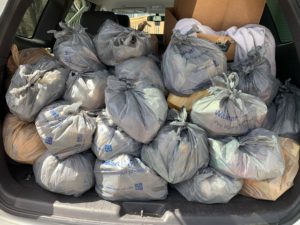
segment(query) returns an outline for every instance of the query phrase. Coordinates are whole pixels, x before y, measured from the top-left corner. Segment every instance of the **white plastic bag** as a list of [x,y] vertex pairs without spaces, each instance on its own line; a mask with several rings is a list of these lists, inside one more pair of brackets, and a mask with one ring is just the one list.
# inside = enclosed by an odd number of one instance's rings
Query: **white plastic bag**
[[165,121],[168,108],[165,97],[161,90],[143,81],[134,82],[129,80],[120,80],[112,76],[111,75],[108,79],[107,87],[105,91],[105,97],[106,109],[113,122],[123,130],[130,136],[137,141],[143,143],[148,143],[154,138],[158,131]]
[[100,28],[98,33],[93,40],[99,57],[101,61],[108,65],[113,66],[118,64],[128,59],[137,57],[149,54],[154,52],[154,47],[151,40],[151,36],[141,31],[138,31],[131,28],[124,27],[108,19],[103,24]]
[[97,160],[94,169],[96,181],[96,185],[95,189],[99,196],[106,200],[116,201],[123,200],[161,200],[166,198],[168,193],[167,183],[160,177],[151,169],[144,164],[139,158],[135,158],[131,156],[122,154],[110,160],[104,162]]
[[67,86],[66,91],[64,95],[64,99],[72,103],[78,102],[82,103],[82,107],[88,110],[96,110],[104,107],[105,103],[105,99],[104,94],[107,82],[108,72],[104,70],[100,71],[88,73],[80,73],[70,72],[67,82]]
[[95,182],[94,180],[93,167],[95,159],[91,153],[78,154],[71,156],[64,160],[59,160],[48,151],[47,151],[34,163],[33,167],[33,171],[35,176],[35,180],[40,186],[49,191],[61,194],[68,195],[74,195],[76,198],[93,187]]
[[135,156],[139,156],[142,145],[134,140],[118,127],[112,121],[107,114],[105,110],[103,110],[96,119],[97,127],[93,140],[92,146],[92,150],[99,160],[107,160],[111,159],[116,156],[122,154],[129,154]]
[[208,167],[198,171],[194,177],[189,180],[176,184],[175,187],[179,193],[183,195],[188,201],[190,201],[208,204],[222,203],[226,203],[230,201],[233,197],[237,195],[241,189],[243,184],[242,180],[235,179],[220,173],[212,168]]
[[53,50],[55,56],[59,61],[72,70],[79,72],[92,72],[100,70],[105,69],[105,65],[103,65],[97,56],[95,46],[94,48],[93,42],[89,36],[85,31],[85,28],[83,28],[79,25],[73,28],[69,27],[65,24],[61,22],[59,24],[62,29],[61,31],[49,31],[49,33],[53,33],[56,40]]
[[207,166],[209,160],[207,136],[205,131],[201,128],[194,124],[187,122],[187,113],[185,109],[179,112],[173,109],[168,112],[167,124],[162,127],[153,141],[148,145],[144,145],[141,155],[142,159],[149,167],[153,169],[168,182],[175,184],[190,179],[199,169]]
[[222,173],[235,178],[239,178],[257,180],[263,180],[275,178],[283,175],[285,164],[284,160],[278,140],[278,138],[275,133],[262,128],[258,128],[243,136],[236,138],[226,138],[219,140],[209,139],[210,147],[210,166]]
[[48,106],[41,111],[38,116],[35,123],[38,132],[44,143],[49,151],[60,159],[63,159],[80,152],[87,150],[91,147],[93,135],[96,128],[95,118],[91,117],[88,112],[84,111],[80,109],[81,103],[76,103],[70,104],[67,102],[62,101],[58,101]]
[[46,57],[44,57],[35,64],[20,65],[19,69],[17,70],[12,79],[8,90],[6,94],[6,101],[9,108],[12,113],[17,116],[22,120],[30,122],[34,121],[34,120],[41,109],[56,100],[60,98],[63,94],[65,90],[65,86],[67,75],[69,72],[68,70],[63,68],[56,60]]
[[258,98],[254,96],[243,93],[235,89],[238,82],[238,78],[237,74],[233,73],[228,76],[219,77],[217,78],[224,79],[227,87],[213,87],[209,89],[211,95],[203,98],[195,102],[193,105],[191,113],[191,118],[192,122],[198,125],[206,130],[210,136],[215,136],[238,135],[243,134],[254,128],[261,127],[267,114],[267,105]]

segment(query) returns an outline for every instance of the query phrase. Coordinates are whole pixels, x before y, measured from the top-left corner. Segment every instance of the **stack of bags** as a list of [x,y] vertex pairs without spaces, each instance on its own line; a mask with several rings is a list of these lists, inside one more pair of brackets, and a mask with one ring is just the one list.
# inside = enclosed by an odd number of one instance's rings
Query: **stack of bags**
[[[228,63],[224,52],[214,43],[199,38],[194,35],[206,26],[189,21],[179,22],[161,62],[161,72],[158,58],[153,55],[155,48],[149,34],[123,27],[107,19],[92,40],[82,27],[71,28],[61,23],[62,31],[50,31],[55,35],[54,57],[46,55],[35,61],[21,64],[14,74],[6,95],[7,104],[11,113],[6,116],[3,128],[3,136],[6,153],[13,159],[22,163],[32,164],[36,182],[45,189],[60,194],[79,196],[94,186],[98,195],[107,200],[161,200],[167,197],[169,184],[180,192],[187,200],[210,204],[227,202],[239,193],[256,198],[274,200],[291,187],[298,169],[299,145],[290,138],[299,139],[299,90],[288,82],[282,87],[276,78],[274,40],[268,29],[258,25],[242,27],[231,32],[237,43],[236,56],[233,63]],[[166,99],[168,93],[184,98],[194,97],[188,108],[176,105],[169,108]],[[251,46],[245,46],[238,41],[242,34],[253,40]]]

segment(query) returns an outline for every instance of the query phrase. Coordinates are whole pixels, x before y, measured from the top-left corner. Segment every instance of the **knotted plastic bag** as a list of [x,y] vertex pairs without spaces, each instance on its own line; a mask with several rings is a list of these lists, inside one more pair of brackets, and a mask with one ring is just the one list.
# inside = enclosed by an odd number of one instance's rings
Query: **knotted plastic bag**
[[187,113],[185,109],[183,109],[179,112],[172,108],[169,113],[166,125],[162,127],[155,139],[148,145],[144,145],[141,155],[142,159],[149,167],[153,169],[168,182],[175,184],[190,179],[199,169],[207,166],[209,158],[208,149],[208,145],[206,133],[203,129],[192,123],[186,122],[187,117]]
[[47,151],[34,163],[33,167],[33,171],[35,176],[35,180],[40,186],[49,191],[61,194],[68,195],[74,195],[76,198],[93,187],[95,182],[94,180],[93,167],[95,160],[94,156],[90,153],[86,153],[73,155],[64,160],[60,160]]
[[239,178],[257,180],[264,180],[278,177],[283,175],[285,167],[284,159],[281,150],[276,134],[262,128],[258,128],[243,136],[236,138],[227,138],[219,140],[209,139],[210,147],[210,166],[222,173],[235,178]]
[[271,130],[280,136],[291,138],[295,140],[299,140],[300,132],[300,90],[296,87],[287,81],[284,85],[280,87],[279,93],[274,102],[276,109],[276,117],[275,122]]
[[28,123],[23,121],[19,119],[15,116],[11,114],[7,114],[4,121],[3,126],[3,142],[5,151],[9,157],[18,162],[28,164],[33,164],[37,158],[41,156],[45,152],[46,148],[37,132],[36,128],[34,123]]
[[35,64],[31,65],[21,65],[14,75],[8,90],[6,94],[6,101],[9,108],[12,113],[17,116],[22,120],[30,122],[34,121],[34,120],[41,109],[56,100],[60,98],[63,94],[65,90],[65,86],[67,75],[69,72],[68,70],[63,68],[58,62],[52,59],[47,58],[43,58]]
[[99,196],[106,200],[116,201],[123,200],[144,200],[142,201],[151,200],[161,200],[166,198],[168,193],[167,183],[152,170],[148,167],[138,158],[123,154],[105,162],[97,160],[95,166],[94,170],[96,181],[96,185],[95,189]]
[[107,77],[109,76],[107,71],[103,70],[103,71],[92,72],[88,73],[82,73],[70,72],[67,82],[67,86],[66,91],[64,95],[64,99],[72,103],[78,102],[82,103],[82,107],[88,110],[94,110],[101,109],[105,104],[105,99],[104,94],[107,82]]
[[197,202],[201,203],[210,204],[221,203],[225,203],[229,202],[232,198],[238,194],[241,189],[243,184],[242,180],[236,179],[222,174],[210,167],[208,167],[198,171],[194,177],[186,181],[179,183],[175,185],[176,190],[181,194],[189,201]]
[[[211,85],[211,78],[227,71],[227,62],[224,53],[214,44],[208,41],[191,36],[189,34],[185,35],[180,34],[180,32],[175,30],[169,45],[163,56],[162,67],[165,87],[172,93],[180,96],[185,95],[190,95],[199,90],[205,89]],[[194,30],[189,31],[194,33]]]
[[149,57],[144,56],[140,57],[127,60],[120,64],[115,67],[115,72],[116,76],[120,79],[126,79],[136,81],[144,81],[160,89],[161,91],[165,92],[164,84],[162,78],[162,74],[159,67],[158,66],[155,61],[151,58]]
[[100,59],[103,62],[107,65],[113,66],[118,64],[128,59],[143,56],[154,52],[154,49],[150,35],[145,33],[142,31],[135,30],[131,28],[124,27],[108,19],[103,24],[100,28],[98,34],[94,37],[93,41]]
[[55,57],[62,63],[67,67],[74,71],[81,72],[92,72],[100,70],[105,69],[105,65],[103,65],[97,56],[95,46],[94,48],[93,42],[89,36],[85,31],[85,29],[79,25],[73,28],[69,27],[65,24],[61,22],[59,25],[62,29],[61,31],[50,31],[47,33],[53,33],[56,40],[53,50]]
[[238,89],[245,93],[253,95],[258,97],[262,100],[268,105],[272,102],[278,91],[280,85],[280,81],[278,80],[272,75],[271,66],[269,62],[266,57],[265,49],[262,47],[257,47],[249,52],[247,59],[238,62],[234,62],[230,65],[230,69],[235,72],[239,73],[239,82],[237,88]]
[[35,123],[38,132],[44,143],[49,151],[60,159],[66,158],[70,156],[89,149],[91,147],[93,135],[96,128],[95,118],[93,118],[94,115],[90,116],[90,113],[81,109],[81,103],[75,103],[71,104],[67,102],[62,101],[58,101],[48,106],[41,111],[38,116]]
[[105,110],[103,110],[96,119],[97,126],[95,134],[93,139],[92,150],[99,160],[108,160],[118,155],[123,154],[129,154],[135,156],[139,156],[142,145],[133,139],[117,126],[112,121],[107,114]]
[[216,86],[209,89],[210,96],[202,98],[194,103],[191,112],[191,118],[192,122],[198,125],[206,130],[210,136],[240,135],[245,133],[254,128],[261,127],[267,114],[267,106],[258,97],[243,93],[235,89],[238,82],[238,77],[236,73],[233,73],[228,76],[225,75],[218,77],[219,81],[215,79],[214,83],[220,83],[225,82],[227,87]]
[[105,91],[105,97],[106,109],[114,123],[127,133],[130,136],[137,141],[143,143],[148,143],[155,137],[158,131],[165,121],[167,114],[168,107],[163,92],[159,89],[143,81],[134,82],[129,80],[120,80],[112,76],[111,75],[108,79],[107,87]]
[[283,176],[274,179],[270,179],[262,181],[249,180],[245,180],[243,187],[241,191],[241,194],[252,197],[258,199],[268,200],[275,201],[289,189],[293,186],[293,182],[298,172],[299,168],[299,145],[291,139],[285,138],[279,138],[280,145],[284,156],[285,162],[285,170]]

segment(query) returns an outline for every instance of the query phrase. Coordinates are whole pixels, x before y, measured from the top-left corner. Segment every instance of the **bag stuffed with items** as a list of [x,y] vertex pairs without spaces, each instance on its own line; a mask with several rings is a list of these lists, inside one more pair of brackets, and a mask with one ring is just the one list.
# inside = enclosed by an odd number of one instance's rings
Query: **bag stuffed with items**
[[154,52],[154,47],[150,35],[145,33],[142,31],[135,30],[131,28],[121,26],[113,21],[108,19],[102,25],[99,30],[97,35],[94,37],[93,41],[100,59],[103,62],[107,65],[113,66],[118,64],[128,59],[142,56],[147,55]]
[[191,36],[189,34],[196,32],[192,29],[189,33],[185,35],[180,34],[180,32],[175,30],[169,45],[163,56],[162,67],[165,87],[172,93],[180,96],[185,95],[190,95],[197,91],[207,88],[211,85],[211,78],[227,71],[227,63],[225,55],[218,47],[218,46],[208,41]]
[[79,25],[73,28],[69,27],[60,21],[59,26],[63,29],[60,31],[50,31],[47,33],[53,33],[56,40],[53,50],[55,57],[63,64],[67,67],[74,71],[81,72],[93,72],[105,69],[105,65],[98,59],[94,45],[92,40],[86,32],[84,28]]
[[69,72],[68,70],[63,68],[56,60],[47,58],[42,58],[35,64],[31,65],[29,64],[25,65],[21,65],[12,78],[11,83],[8,90],[6,94],[6,101],[9,108],[12,113],[17,116],[22,120],[30,122],[33,122],[40,110],[49,104],[58,99],[62,96],[65,90],[65,86],[67,75]]
[[258,128],[245,135],[237,138],[230,137],[219,140],[209,139],[210,147],[210,166],[222,173],[235,178],[258,180],[263,180],[270,179],[282,176],[285,168],[284,160],[278,140],[278,137],[272,132],[262,128]]
[[196,173],[194,177],[188,180],[174,185],[177,191],[185,197],[189,201],[197,202],[201,203],[210,204],[221,203],[225,203],[229,202],[232,198],[238,194],[242,187],[243,181],[238,179],[232,178],[228,176],[222,174],[210,167],[208,167],[200,170]]
[[144,81],[140,81],[134,82],[130,80],[120,80],[112,76],[110,76],[107,83],[107,87],[105,91],[105,97],[106,109],[113,122],[135,140],[142,143],[148,143],[154,138],[160,128],[164,123],[167,116],[167,112],[168,108],[164,94],[161,90]]
[[167,182],[157,175],[153,170],[148,167],[138,158],[123,154],[116,157],[110,160],[106,161],[101,161],[97,160],[95,166],[94,171],[96,180],[96,184],[95,189],[99,196],[106,200],[114,201],[127,200],[144,200],[142,201],[151,200],[162,200],[166,198],[168,193]]
[[89,112],[85,111],[80,108],[81,103],[75,103],[71,104],[67,102],[62,101],[58,101],[44,108],[39,114],[35,122],[36,127],[39,134],[47,148],[51,153],[60,159],[66,158],[70,156],[89,149],[91,147],[93,135],[96,128],[95,118]]
[[96,119],[97,126],[92,145],[92,150],[99,160],[107,160],[111,159],[116,156],[122,154],[129,154],[135,156],[140,156],[140,150],[142,146],[141,144],[137,142],[129,136],[122,130],[110,119],[105,110],[103,110]]
[[81,107],[90,110],[94,110],[101,109],[105,104],[105,99],[104,94],[107,82],[107,77],[109,76],[107,71],[103,70],[103,71],[92,72],[88,73],[83,73],[71,72],[66,83],[66,90],[64,95],[64,99],[69,102],[73,103],[78,102],[82,103]]
[[94,177],[93,171],[93,167],[95,160],[94,156],[90,153],[85,153],[73,155],[64,160],[60,160],[47,151],[34,163],[33,168],[35,179],[38,185],[49,191],[56,193],[67,195],[72,195],[76,197],[81,195],[93,187],[95,182]]
[[135,81],[144,81],[158,88],[162,91],[165,92],[164,84],[162,78],[162,74],[160,69],[154,60],[155,59],[153,59],[149,57],[143,56],[141,57],[135,58],[127,60],[120,64],[115,66],[115,75],[120,79],[125,79]]
[[202,98],[194,103],[191,112],[191,118],[192,122],[198,125],[206,130],[210,136],[217,136],[240,135],[245,133],[254,128],[261,127],[267,114],[267,106],[257,97],[240,92],[242,91],[235,90],[238,82],[238,77],[236,73],[232,73],[229,75],[217,76],[214,83],[219,82],[225,84],[226,87],[216,86],[209,89],[210,96]]
[[209,160],[207,136],[205,131],[201,128],[194,124],[187,122],[187,113],[185,109],[183,109],[179,112],[172,108],[169,112],[167,120],[167,124],[162,127],[153,141],[148,145],[144,145],[141,155],[142,160],[151,168],[155,170],[158,174],[168,182],[175,184],[191,178],[199,169],[207,166]]
[[284,156],[285,162],[285,170],[283,176],[278,177],[274,179],[272,179],[261,181],[250,180],[246,179],[244,183],[243,187],[240,193],[243,195],[258,199],[268,200],[275,201],[289,189],[293,186],[293,181],[297,174],[299,169],[299,146],[296,142],[291,139],[285,138],[279,138],[280,145]]
[[15,116],[11,114],[7,114],[4,120],[3,127],[3,142],[5,151],[10,158],[20,163],[33,164],[37,158],[38,158],[45,152],[46,148],[37,132],[36,128],[34,123],[28,123],[23,121],[19,119]]

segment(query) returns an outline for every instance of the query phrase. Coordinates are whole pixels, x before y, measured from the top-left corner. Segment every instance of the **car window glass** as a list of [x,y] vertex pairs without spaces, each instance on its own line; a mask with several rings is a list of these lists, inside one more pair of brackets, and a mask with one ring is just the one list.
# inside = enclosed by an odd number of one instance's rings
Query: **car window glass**
[[9,1],[7,0],[0,0],[0,16],[1,16],[3,12],[7,2]]
[[17,35],[22,36],[28,38],[32,38],[34,34],[35,29],[38,23],[44,9],[48,1],[49,0],[34,0],[29,7],[25,13],[23,18],[19,26],[17,31]]
[[80,24],[80,21],[82,14],[90,9],[90,3],[84,0],[74,0],[74,1],[65,19],[65,22],[69,25],[73,26],[77,24]]

